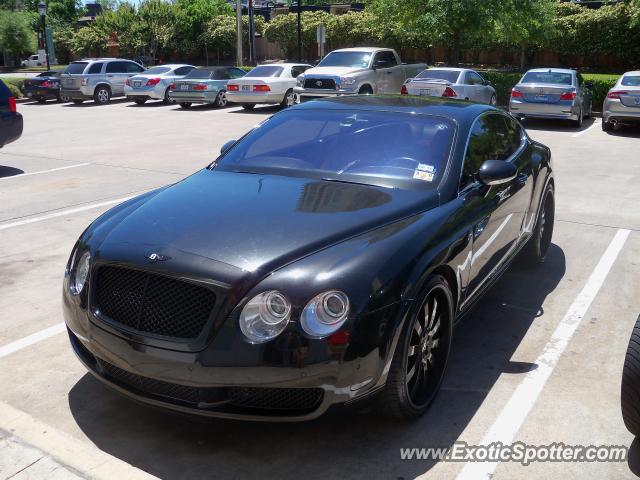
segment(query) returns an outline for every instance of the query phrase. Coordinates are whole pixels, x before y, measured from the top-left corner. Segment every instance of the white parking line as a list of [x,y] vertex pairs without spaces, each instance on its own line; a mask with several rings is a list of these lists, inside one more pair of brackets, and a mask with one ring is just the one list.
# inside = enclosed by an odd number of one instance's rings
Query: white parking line
[[573,138],[578,137],[588,132],[593,129],[593,128],[598,127],[602,124],[601,123],[600,121],[594,121],[594,122],[591,126],[586,129],[576,133],[572,135]]
[[88,204],[78,207],[58,211],[42,215],[35,216],[9,223],[4,224],[0,224],[0,231],[28,224],[34,223],[72,214],[105,206],[121,203],[134,197],[136,195],[131,195],[129,196],[120,198],[96,203]]
[[[564,351],[605,280],[612,266],[630,234],[630,230],[619,229],[588,279],[585,285],[573,302],[555,330],[551,338],[535,362],[537,368],[527,373],[481,441],[481,445],[489,445],[498,441],[505,445],[512,443],[517,433],[531,410]],[[474,480],[491,478],[499,462],[489,462],[467,463],[457,477],[457,480]]]
[[44,170],[32,172],[28,172],[16,175],[4,177],[0,177],[0,181],[5,180],[9,180],[23,177],[28,176],[37,175],[47,173],[55,172],[68,169],[86,166],[90,165],[90,163],[80,163],[82,164],[77,164]]
[[60,323],[8,344],[4,346],[0,347],[0,358],[10,355],[20,350],[57,334],[64,332],[66,328],[64,323]]

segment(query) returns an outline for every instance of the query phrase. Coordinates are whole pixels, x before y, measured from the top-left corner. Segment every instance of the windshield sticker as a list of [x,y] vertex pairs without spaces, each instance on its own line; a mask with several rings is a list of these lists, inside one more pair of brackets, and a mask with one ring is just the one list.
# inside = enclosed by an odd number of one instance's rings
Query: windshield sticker
[[429,182],[433,181],[434,175],[434,173],[417,169],[414,172],[413,178],[416,179]]
[[419,163],[417,168],[415,169],[417,170],[431,173],[435,173],[435,167],[431,165]]

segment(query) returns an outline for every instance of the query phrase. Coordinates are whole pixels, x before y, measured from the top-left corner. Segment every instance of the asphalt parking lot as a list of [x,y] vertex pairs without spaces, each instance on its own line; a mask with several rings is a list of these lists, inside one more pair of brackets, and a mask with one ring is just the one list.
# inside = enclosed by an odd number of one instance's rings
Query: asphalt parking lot
[[[405,424],[389,421],[372,412],[340,412],[303,424],[264,424],[218,421],[199,423],[143,408],[109,391],[89,375],[74,356],[61,324],[61,283],[65,263],[77,237],[96,216],[127,197],[180,179],[211,162],[224,142],[237,137],[278,110],[267,107],[246,112],[239,108],[214,109],[200,106],[187,110],[155,103],[139,106],[119,100],[107,106],[29,103],[18,105],[26,123],[22,139],[0,150],[0,430],[0,478],[146,478],[248,478],[453,478],[468,473],[466,463],[400,459],[400,448],[446,446],[461,440],[473,445],[510,429],[514,439],[528,444],[621,445],[630,447],[629,462],[499,464],[493,478],[634,478],[639,469],[640,444],[625,430],[620,413],[620,379],[629,335],[640,310],[640,189],[640,129],[624,129],[609,135],[601,131],[599,119],[589,120],[580,132],[559,122],[527,122],[529,135],[551,147],[556,169],[557,201],[555,232],[547,263],[530,270],[517,261],[454,333],[453,354],[443,389],[427,414],[416,422]],[[548,372],[538,390],[518,397],[522,384],[536,372]],[[513,398],[523,421],[506,428],[499,421]],[[561,338],[567,345],[558,351],[557,326],[573,322],[576,331]],[[558,354],[552,363],[542,354],[552,348]],[[611,263],[610,269],[597,268],[603,258]]]

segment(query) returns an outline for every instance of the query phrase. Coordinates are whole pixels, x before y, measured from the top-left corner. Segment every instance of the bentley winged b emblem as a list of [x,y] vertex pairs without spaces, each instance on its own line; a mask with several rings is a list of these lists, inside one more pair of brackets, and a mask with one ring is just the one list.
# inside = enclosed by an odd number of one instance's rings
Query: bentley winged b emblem
[[171,259],[171,257],[162,255],[154,252],[146,256],[150,263],[153,263],[161,261],[165,261]]

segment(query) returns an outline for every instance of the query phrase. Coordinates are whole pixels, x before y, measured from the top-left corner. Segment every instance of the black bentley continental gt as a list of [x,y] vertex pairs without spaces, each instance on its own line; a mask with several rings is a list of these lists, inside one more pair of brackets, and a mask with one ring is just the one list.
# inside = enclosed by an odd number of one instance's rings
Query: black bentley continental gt
[[533,262],[543,262],[551,241],[554,219],[554,182],[549,148],[532,140],[515,119],[494,107],[456,100],[398,97],[354,96],[313,101],[279,112],[236,141],[228,142],[212,164],[178,183],[138,196],[108,211],[91,224],[76,243],[67,266],[63,288],[64,315],[74,351],[91,373],[109,386],[138,401],[176,411],[214,417],[287,421],[313,419],[332,406],[374,400],[393,416],[411,418],[422,415],[438,391],[449,357],[454,323],[481,297],[520,251]]

